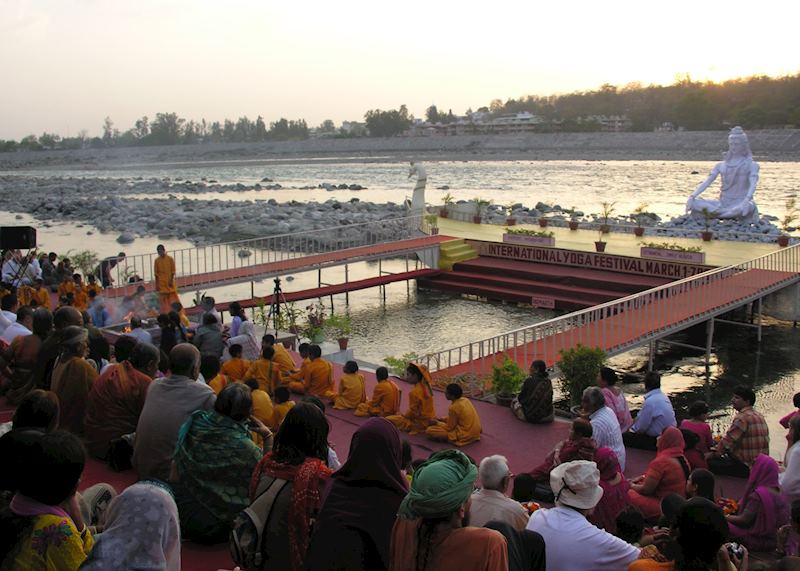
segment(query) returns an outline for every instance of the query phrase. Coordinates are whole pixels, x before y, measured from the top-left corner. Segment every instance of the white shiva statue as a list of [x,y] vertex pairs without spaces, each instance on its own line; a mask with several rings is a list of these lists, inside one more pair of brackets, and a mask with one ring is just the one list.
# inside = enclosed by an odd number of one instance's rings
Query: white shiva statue
[[[717,219],[736,219],[752,223],[759,222],[758,209],[753,199],[759,176],[759,166],[753,159],[747,136],[740,126],[731,129],[728,139],[728,150],[723,161],[716,164],[708,176],[691,195],[686,204],[686,212],[702,218],[704,208]],[[718,176],[721,176],[721,188],[718,200],[700,198],[699,196],[713,183]]]
[[427,180],[427,173],[422,164],[414,161],[410,161],[410,168],[408,176],[410,180],[415,174],[417,178],[413,193],[410,208],[413,213],[420,213],[424,211],[425,205],[425,191]]

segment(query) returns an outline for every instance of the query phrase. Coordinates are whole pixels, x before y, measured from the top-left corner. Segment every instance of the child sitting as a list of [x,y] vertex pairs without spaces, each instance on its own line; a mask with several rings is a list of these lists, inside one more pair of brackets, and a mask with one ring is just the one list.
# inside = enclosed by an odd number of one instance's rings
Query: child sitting
[[228,349],[231,358],[222,365],[221,372],[225,374],[235,381],[243,381],[251,363],[247,360],[241,359],[242,347],[240,344],[232,344]]
[[363,375],[358,372],[358,364],[354,361],[347,361],[343,368],[343,374],[339,384],[338,394],[334,398],[334,408],[342,410],[354,409],[360,404],[366,401],[365,382]]
[[684,455],[688,462],[690,469],[694,470],[699,468],[703,469],[707,469],[708,465],[704,455],[697,448],[700,439],[697,433],[686,428],[680,428],[681,432],[683,435],[685,444],[684,449]]
[[696,447],[697,451],[702,455],[708,453],[714,445],[710,427],[707,423],[709,409],[707,403],[703,401],[696,401],[690,406],[688,412],[691,419],[684,419],[678,428],[690,430],[698,435],[699,441]]
[[273,407],[274,413],[274,425],[277,429],[283,421],[283,420],[290,409],[295,406],[295,402],[290,399],[290,392],[287,386],[278,386],[274,392],[274,403]]

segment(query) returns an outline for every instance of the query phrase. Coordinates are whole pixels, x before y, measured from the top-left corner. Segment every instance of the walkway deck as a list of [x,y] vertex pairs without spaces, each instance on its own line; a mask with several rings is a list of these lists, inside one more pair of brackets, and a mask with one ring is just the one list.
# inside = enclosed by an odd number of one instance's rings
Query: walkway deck
[[[203,287],[208,288],[246,282],[281,275],[292,272],[301,272],[365,261],[404,255],[432,248],[438,248],[438,244],[453,238],[443,235],[436,235],[344,249],[252,265],[187,275],[179,275],[176,279],[178,290],[184,290]],[[120,297],[132,293],[131,285],[106,289],[105,294],[108,298]],[[154,291],[156,284],[152,281],[132,285],[136,286],[143,285],[147,291]]]

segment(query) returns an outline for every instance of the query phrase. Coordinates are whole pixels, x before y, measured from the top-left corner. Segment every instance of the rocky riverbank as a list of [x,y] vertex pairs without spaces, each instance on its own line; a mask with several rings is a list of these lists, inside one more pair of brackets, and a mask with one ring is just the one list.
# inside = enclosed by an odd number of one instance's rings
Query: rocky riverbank
[[[275,198],[249,201],[201,200],[177,197],[174,193],[202,192],[222,192],[254,189],[243,185],[222,185],[185,182],[176,183],[154,179],[137,181],[121,179],[76,179],[0,176],[0,197],[4,210],[29,214],[44,222],[69,220],[79,224],[91,224],[102,232],[117,234],[117,242],[130,243],[138,236],[157,236],[164,239],[179,238],[201,245],[389,220],[405,215],[406,207],[391,202],[379,204],[360,201],[357,197],[343,203],[333,199],[322,203],[290,201],[280,203]],[[153,198],[135,198],[131,194],[159,195]]]
[[[585,160],[719,160],[726,147],[726,133],[722,131],[703,132],[589,133],[548,133],[530,134],[334,139],[256,143],[214,143],[160,147],[141,147],[0,153],[0,170],[30,169],[64,167],[80,169],[150,168],[155,165],[167,168],[191,165],[214,164],[241,165],[294,163],[310,160],[332,162],[372,162],[407,161],[412,158],[424,161]],[[756,160],[761,161],[797,161],[800,156],[800,129],[747,131]]]

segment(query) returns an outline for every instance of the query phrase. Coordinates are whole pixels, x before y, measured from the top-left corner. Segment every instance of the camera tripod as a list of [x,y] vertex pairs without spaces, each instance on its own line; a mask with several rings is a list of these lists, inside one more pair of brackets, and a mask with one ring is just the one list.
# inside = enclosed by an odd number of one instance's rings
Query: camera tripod
[[278,325],[281,320],[281,310],[285,314],[289,314],[287,301],[281,287],[281,280],[279,276],[273,279],[274,285],[270,307],[265,320],[266,329],[268,330],[271,321],[274,330],[274,334],[277,340],[278,335],[279,325]]

